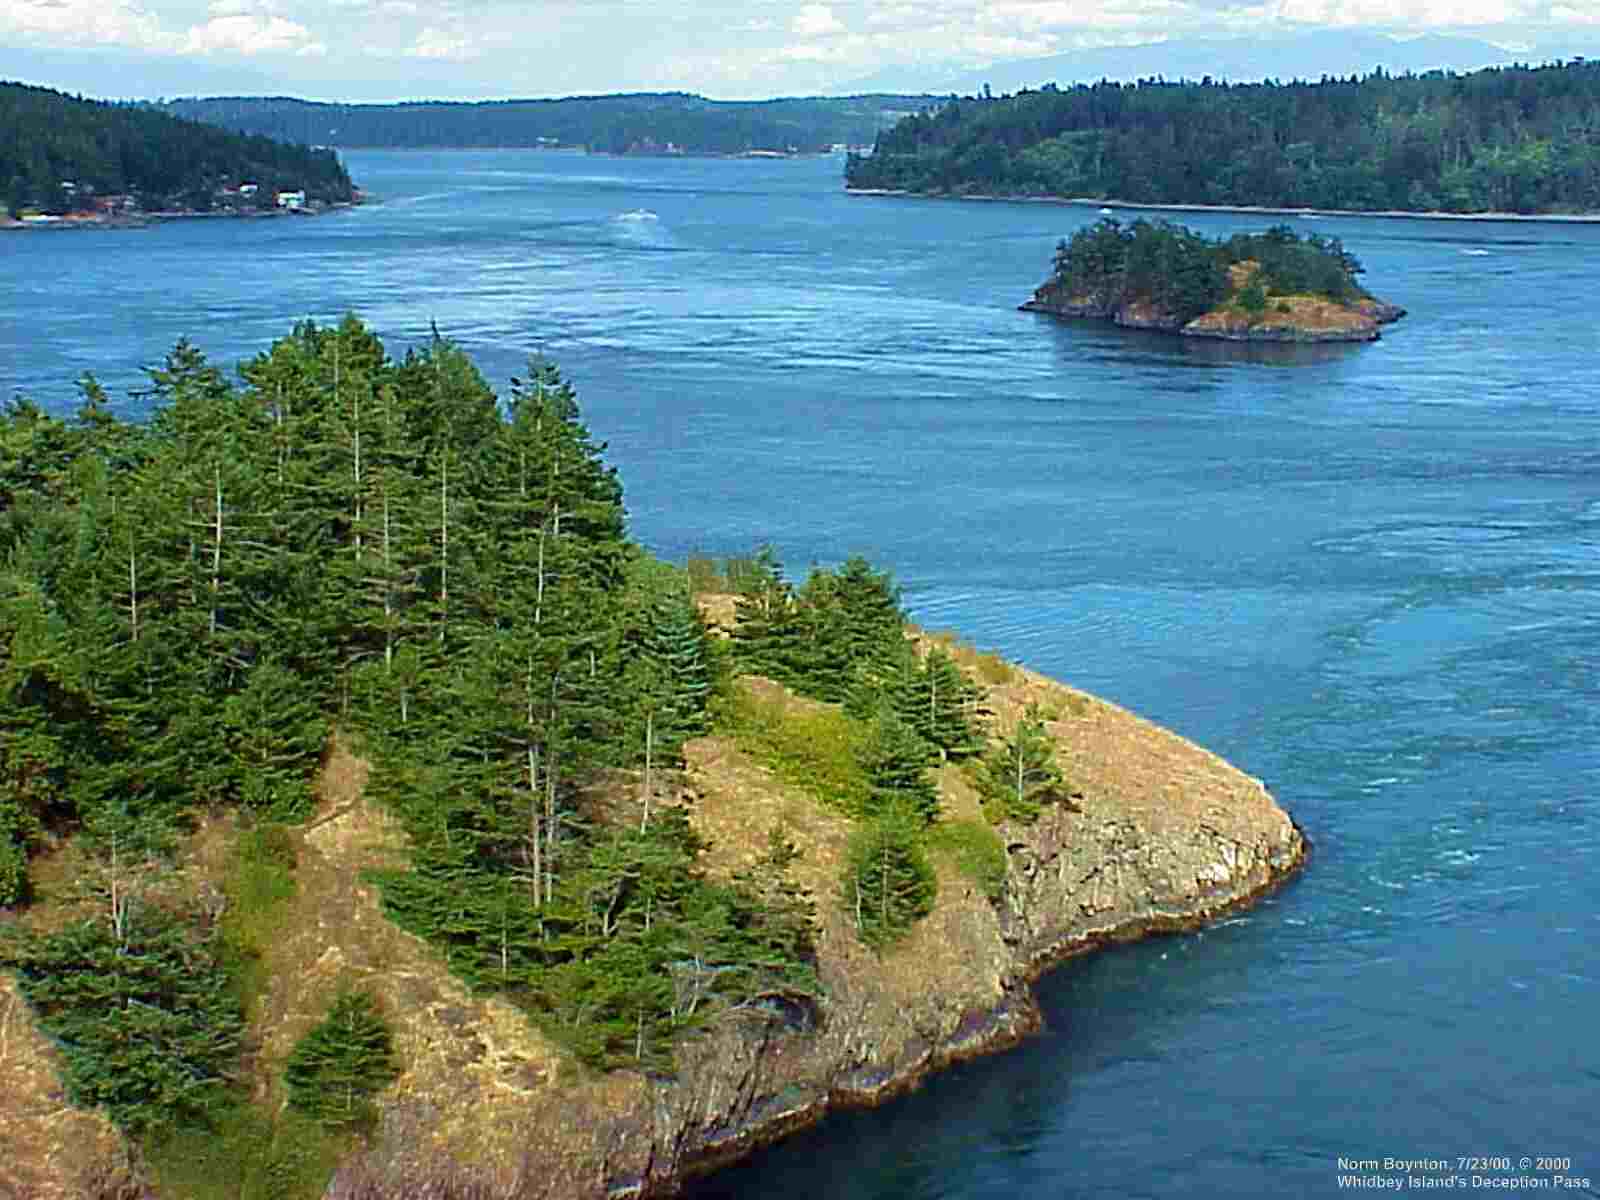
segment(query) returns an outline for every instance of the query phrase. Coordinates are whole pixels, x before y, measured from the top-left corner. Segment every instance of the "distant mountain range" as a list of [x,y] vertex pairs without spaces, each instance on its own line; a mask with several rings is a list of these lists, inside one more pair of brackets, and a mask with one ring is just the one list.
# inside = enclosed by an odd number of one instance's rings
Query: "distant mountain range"
[[[1174,40],[1130,46],[1106,47],[1047,57],[1001,61],[977,70],[945,64],[890,69],[850,81],[834,90],[844,94],[885,92],[969,95],[980,92],[987,83],[997,95],[1054,82],[1058,85],[1153,78],[1252,82],[1272,78],[1282,81],[1369,74],[1380,67],[1393,74],[1444,69],[1464,71],[1516,62],[1541,63],[1586,53],[1582,45],[1538,47],[1527,52],[1513,52],[1486,41],[1459,36],[1429,35],[1403,41],[1362,31],[1320,31],[1302,34],[1258,38]],[[1600,56],[1599,30],[1588,47],[1589,56]]]

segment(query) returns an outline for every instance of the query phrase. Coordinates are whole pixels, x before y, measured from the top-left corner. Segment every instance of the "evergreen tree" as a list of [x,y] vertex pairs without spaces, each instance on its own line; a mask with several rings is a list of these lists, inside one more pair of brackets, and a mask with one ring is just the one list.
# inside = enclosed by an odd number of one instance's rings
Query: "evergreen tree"
[[862,941],[880,950],[890,945],[932,910],[938,883],[920,842],[920,821],[916,816],[891,810],[863,824],[851,837],[841,899]]
[[973,717],[982,693],[965,675],[946,651],[934,646],[926,656],[916,680],[918,687],[911,706],[913,726],[928,741],[952,757],[961,757],[978,752],[982,746],[982,739],[975,727]]
[[763,544],[742,573],[740,589],[735,599],[736,623],[733,637],[737,662],[748,672],[766,675],[781,682],[792,682],[795,677],[796,648],[801,635],[793,589],[785,578],[783,566],[772,546]]
[[648,819],[656,769],[679,764],[683,742],[708,730],[707,703],[710,687],[710,670],[706,631],[692,600],[677,573],[650,572],[634,584],[642,594],[641,608],[621,648],[625,660],[620,688],[626,710],[627,738],[632,748],[626,759],[643,767],[644,821]]
[[1027,823],[1036,820],[1044,804],[1062,799],[1065,794],[1062,775],[1055,759],[1055,746],[1037,705],[1030,705],[1019,720],[1011,736],[992,748],[982,761],[978,779],[980,790],[985,798],[985,811],[994,823],[1007,819]]
[[[328,328],[305,322],[243,368],[240,390],[185,341],[151,375],[155,414],[146,430],[120,424],[92,378],[75,426],[17,404],[0,419],[0,861],[0,904],[24,898],[26,853],[43,828],[74,830],[98,855],[84,882],[113,953],[140,956],[160,915],[141,903],[175,830],[198,808],[239,805],[284,821],[309,812],[311,781],[335,721],[359,735],[372,766],[368,792],[393,810],[411,838],[410,863],[376,874],[389,916],[433,945],[471,987],[504,993],[595,1065],[666,1068],[675,1038],[730,1008],[813,991],[809,919],[781,855],[731,885],[704,878],[700,844],[679,807],[653,808],[642,822],[608,823],[611,768],[676,762],[684,740],[703,731],[713,663],[704,629],[677,573],[654,565],[627,540],[621,489],[555,368],[535,362],[503,411],[468,359],[442,338],[394,363],[356,319]],[[141,1128],[186,1119],[188,1102],[150,1062],[140,1097],[107,1099]],[[832,581],[818,627],[835,647],[850,645],[853,609]],[[768,556],[778,648],[797,625],[780,567]],[[199,971],[208,950],[183,936],[185,961]],[[113,1004],[106,1031],[128,1024]]]
[[167,917],[152,911],[135,916],[119,940],[107,923],[92,921],[71,925],[54,934],[21,934],[0,945],[0,956],[12,968],[41,1025],[63,1053],[63,1079],[72,1102],[84,1108],[103,1107],[118,1126],[137,1135],[179,1123],[204,1124],[222,1096],[237,1057],[243,1021],[213,947]]
[[767,848],[752,865],[734,876],[734,886],[750,898],[749,911],[744,934],[755,950],[754,961],[762,971],[791,972],[794,964],[814,964],[816,907],[810,894],[794,882],[792,870],[802,855],[781,824],[769,830]]
[[872,814],[898,810],[913,815],[927,824],[937,819],[939,806],[937,790],[927,773],[933,756],[927,743],[886,704],[877,714],[862,754],[862,765],[870,782],[869,803]]
[[286,1064],[285,1078],[290,1106],[333,1128],[369,1124],[375,1116],[371,1098],[389,1084],[399,1072],[388,1027],[372,994],[364,991],[344,991],[337,996],[324,1019],[297,1042]]

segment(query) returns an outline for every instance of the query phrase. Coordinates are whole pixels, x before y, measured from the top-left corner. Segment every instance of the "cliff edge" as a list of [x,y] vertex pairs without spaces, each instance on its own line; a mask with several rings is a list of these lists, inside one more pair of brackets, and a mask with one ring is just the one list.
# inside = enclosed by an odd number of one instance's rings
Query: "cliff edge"
[[[1264,894],[1302,864],[1307,843],[1261,784],[1200,747],[1108,702],[1020,668],[1002,665],[1003,681],[984,683],[983,706],[1002,729],[1033,704],[1043,713],[1073,795],[1029,825],[1002,824],[1007,871],[996,903],[950,857],[934,854],[940,889],[934,911],[882,957],[861,943],[836,895],[851,822],[801,788],[780,780],[726,736],[701,737],[686,748],[687,769],[665,787],[664,802],[682,805],[709,843],[709,873],[729,876],[756,856],[764,832],[781,821],[801,852],[795,875],[817,900],[819,1000],[737,1008],[679,1048],[675,1077],[584,1069],[502,999],[471,994],[429,945],[389,923],[365,874],[405,852],[404,831],[365,795],[366,764],[337,740],[320,775],[318,814],[294,834],[297,888],[262,959],[270,981],[252,1018],[253,1074],[270,1107],[283,1060],[338,990],[354,982],[374,992],[394,1018],[402,1075],[381,1097],[379,1121],[368,1137],[352,1142],[325,1195],[336,1200],[388,1200],[399,1197],[595,1200],[673,1195],[685,1181],[821,1119],[833,1107],[876,1103],[910,1088],[946,1064],[1011,1046],[1040,1026],[1030,984],[1053,963],[1106,943],[1192,927]],[[177,1190],[144,1186],[118,1134],[99,1118],[64,1107],[46,1046],[8,991],[0,995],[0,1077],[12,1083],[0,1101],[0,1128],[48,1140],[49,1154],[0,1163],[0,1196],[81,1198],[181,1196]],[[229,818],[198,832],[186,868],[200,880],[228,871]],[[979,797],[962,771],[948,763],[938,771],[943,819],[982,821]],[[817,705],[750,676],[737,685],[801,710]],[[66,1154],[65,1140],[97,1150]]]
[[1198,316],[1184,317],[1147,295],[1103,299],[1084,294],[1072,295],[1053,279],[1040,286],[1020,310],[1067,318],[1104,320],[1125,328],[1150,330],[1192,337],[1239,341],[1308,343],[1376,341],[1383,325],[1394,323],[1406,315],[1406,309],[1368,296],[1342,303],[1325,295],[1279,293],[1262,286],[1257,303],[1249,302],[1251,284],[1261,271],[1258,263],[1239,263],[1229,267],[1229,289],[1224,301]]
[[[341,1171],[328,1194],[346,1200],[409,1195],[439,1176],[440,1153],[494,1195],[555,1199],[671,1195],[686,1178],[731,1162],[846,1105],[871,1105],[909,1089],[946,1064],[1013,1045],[1040,1025],[1030,984],[1050,965],[1105,943],[1189,928],[1263,895],[1302,864],[1307,843],[1260,783],[1192,743],[1116,706],[1036,674],[1012,667],[1009,682],[988,687],[987,703],[1002,725],[1035,701],[1055,715],[1049,726],[1075,794],[1070,805],[1052,806],[1033,826],[1003,826],[1008,852],[1003,901],[994,905],[950,860],[936,859],[940,885],[935,911],[882,958],[861,944],[834,895],[850,823],[796,787],[783,783],[722,736],[691,742],[679,799],[711,844],[711,871],[730,873],[755,854],[754,833],[782,820],[802,852],[796,874],[818,900],[820,1003],[737,1012],[679,1050],[677,1077],[657,1080],[626,1072],[592,1077],[550,1058],[540,1070],[487,1045],[475,1018],[459,1012],[455,1025],[434,1023],[424,1040],[430,1057],[462,1066],[401,1082],[376,1142]],[[979,818],[979,800],[954,766],[941,770],[941,799],[947,818]],[[777,694],[777,685],[747,678],[742,685]]]
[[1058,242],[1051,275],[1020,308],[1056,316],[1106,320],[1125,327],[1236,341],[1311,342],[1375,341],[1380,327],[1405,315],[1404,309],[1378,300],[1357,281],[1365,267],[1338,239],[1300,233],[1284,224],[1256,233],[1237,233],[1227,238],[1210,238],[1170,221],[1137,219],[1129,226],[1107,217]]

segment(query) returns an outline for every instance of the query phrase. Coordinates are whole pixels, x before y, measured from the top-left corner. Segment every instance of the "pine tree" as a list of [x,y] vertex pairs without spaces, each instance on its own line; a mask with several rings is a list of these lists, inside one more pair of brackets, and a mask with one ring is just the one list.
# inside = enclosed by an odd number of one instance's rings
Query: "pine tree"
[[708,729],[707,704],[710,688],[710,669],[706,630],[689,594],[676,574],[641,570],[635,586],[642,592],[639,611],[622,647],[626,661],[620,681],[626,709],[627,738],[633,748],[625,755],[630,763],[642,766],[643,823],[648,821],[657,769],[679,765],[684,742]]
[[927,743],[886,705],[876,714],[870,734],[861,756],[862,766],[869,780],[869,811],[875,814],[895,810],[912,814],[926,824],[937,820],[939,805],[937,789],[927,774],[933,756]]
[[733,639],[736,657],[743,670],[788,683],[796,682],[795,659],[802,632],[796,612],[794,590],[785,578],[783,566],[772,546],[762,545],[743,573],[741,589],[735,600],[736,622]]
[[1029,823],[1037,819],[1044,804],[1064,797],[1063,777],[1055,759],[1055,746],[1037,705],[1030,705],[1019,720],[1011,736],[992,748],[982,762],[978,779],[980,790],[985,798],[985,810],[994,823],[1008,819]]
[[211,942],[198,940],[181,925],[153,910],[135,915],[119,937],[106,922],[86,921],[48,935],[21,934],[0,945],[0,959],[12,968],[41,1025],[63,1053],[63,1079],[72,1102],[83,1108],[103,1107],[118,1126],[136,1135],[180,1124],[204,1125],[224,1090],[238,1053],[244,1022]]
[[766,851],[746,869],[735,875],[733,882],[751,901],[744,926],[745,936],[753,946],[755,960],[762,971],[779,971],[786,986],[806,988],[809,978],[796,978],[794,964],[812,964],[815,960],[816,907],[811,895],[794,881],[793,868],[802,855],[782,825],[774,825],[769,831]]
[[976,753],[982,748],[982,739],[974,725],[972,716],[981,694],[978,688],[969,681],[946,651],[935,646],[928,653],[910,682],[914,682],[914,692],[897,696],[897,706],[923,738],[952,757],[961,757]]
[[938,882],[921,845],[918,818],[901,812],[890,811],[862,825],[851,837],[841,900],[863,942],[881,950],[905,934],[915,922],[932,911]]
[[370,1100],[399,1074],[390,1032],[374,997],[366,991],[346,991],[337,996],[324,1019],[297,1042],[284,1070],[290,1105],[332,1128],[369,1124],[375,1114]]

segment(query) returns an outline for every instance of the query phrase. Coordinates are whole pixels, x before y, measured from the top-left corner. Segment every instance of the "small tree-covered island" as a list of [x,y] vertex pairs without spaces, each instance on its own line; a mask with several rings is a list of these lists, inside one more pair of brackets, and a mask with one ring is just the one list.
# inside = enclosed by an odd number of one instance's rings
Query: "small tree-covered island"
[[127,423],[91,375],[70,420],[18,399],[0,417],[0,1170],[0,1195],[83,1200],[576,1199],[656,1196],[845,1105],[878,1102],[952,1061],[1012,1044],[1039,1025],[1030,982],[1053,962],[1110,941],[1184,929],[1262,895],[1303,861],[1305,840],[1258,780],[1120,708],[908,622],[892,578],[856,557],[792,583],[775,553],[668,565],[628,538],[621,486],[556,368],[538,361],[498,397],[462,351],[440,338],[397,359],[353,316],[333,328],[304,323],[229,377],[184,341],[151,374],[152,417]]
[[1062,317],[1108,320],[1123,327],[1234,341],[1335,342],[1377,340],[1380,326],[1405,316],[1405,309],[1378,300],[1356,281],[1364,269],[1336,238],[1303,237],[1283,224],[1259,233],[1212,240],[1172,222],[1137,220],[1128,225],[1107,217],[1057,243],[1053,273],[1020,308]]

